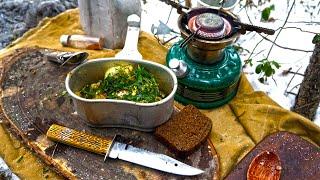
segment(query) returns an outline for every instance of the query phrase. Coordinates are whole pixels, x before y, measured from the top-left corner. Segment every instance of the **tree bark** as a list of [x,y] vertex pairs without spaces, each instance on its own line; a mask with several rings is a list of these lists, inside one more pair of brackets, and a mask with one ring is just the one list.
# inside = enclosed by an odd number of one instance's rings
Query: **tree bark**
[[293,108],[293,111],[298,113],[312,120],[314,119],[320,100],[320,42],[315,45],[314,51],[310,59],[310,62],[306,70],[305,75],[300,87],[299,92],[296,98],[295,104]]

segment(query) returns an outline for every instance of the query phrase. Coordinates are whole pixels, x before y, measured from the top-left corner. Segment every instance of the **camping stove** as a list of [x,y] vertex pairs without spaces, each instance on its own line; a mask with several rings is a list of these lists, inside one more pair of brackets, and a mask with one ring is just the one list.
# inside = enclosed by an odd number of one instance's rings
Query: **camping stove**
[[239,22],[236,16],[228,12],[207,8],[193,8],[189,12],[181,14],[178,21],[178,25],[180,29],[183,40],[174,44],[170,49],[167,55],[166,60],[167,65],[176,75],[178,79],[178,89],[174,99],[184,104],[192,104],[199,108],[205,109],[220,106],[227,103],[236,95],[241,73],[241,61],[239,55],[235,49],[231,46],[241,33],[244,34],[246,30],[251,30],[263,32],[267,30],[266,34],[272,34],[272,30],[244,24]]

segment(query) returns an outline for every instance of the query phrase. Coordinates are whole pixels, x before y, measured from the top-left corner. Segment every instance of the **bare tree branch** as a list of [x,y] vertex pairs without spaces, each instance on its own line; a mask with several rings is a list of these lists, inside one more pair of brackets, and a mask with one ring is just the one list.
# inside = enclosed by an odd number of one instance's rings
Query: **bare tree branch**
[[277,87],[277,83],[276,80],[275,80],[273,75],[271,76],[273,81],[274,81],[274,82]]
[[304,74],[296,72],[290,71],[288,71],[288,73],[297,74],[295,75],[306,76]]
[[286,92],[287,94],[291,94],[292,95],[297,96],[297,94],[292,92]]
[[[270,42],[274,45],[280,48],[288,50],[297,51],[309,53],[314,51],[310,50],[306,50],[294,48],[290,48],[290,47],[283,46],[275,42],[276,38],[273,42],[271,39],[267,38],[267,36],[264,36],[259,33],[256,33],[264,39]],[[251,24],[253,24],[251,19],[248,13],[247,8],[245,8],[245,11],[248,19]],[[279,27],[277,30],[277,31],[281,29],[281,28],[285,28],[283,27]],[[295,0],[294,3],[292,4],[291,11],[293,6],[295,2]],[[287,20],[288,18],[290,16],[287,16]],[[285,22],[284,25],[286,24]],[[289,13],[288,15],[290,15]],[[280,30],[279,32],[281,32]]]
[[251,52],[251,53],[247,59],[250,59],[253,54],[255,50],[258,46],[264,39],[262,38],[255,46]]
[[320,24],[320,22],[316,21],[289,21],[286,23],[300,24]]
[[305,52],[307,53],[314,52],[311,50],[306,50],[294,48],[290,48],[290,47],[283,46],[271,40],[265,36],[264,36],[260,34],[259,34],[262,38],[272,43],[276,46],[283,49],[295,51]]
[[[302,31],[300,32],[304,32],[314,34],[319,34],[316,32],[309,31],[307,30],[303,30],[302,28],[296,27],[284,27],[281,29],[296,29]],[[280,26],[276,31],[280,30],[281,28]]]
[[295,76],[299,71],[302,67],[301,65],[296,72],[295,74],[294,72],[294,74],[290,80],[285,90],[285,93],[289,93],[287,90]]
[[266,50],[262,50],[257,53],[256,52],[252,58],[254,58]]
[[287,92],[292,92],[294,88],[296,88],[302,84],[300,83],[298,84],[293,87],[292,87],[290,91]]
[[274,46],[276,41],[280,34],[283,29],[283,28],[286,24],[290,15],[295,4],[296,0],[293,0],[293,2],[289,11],[286,18],[284,23],[280,29],[274,40],[274,44],[273,42],[268,53],[266,58],[267,60]]

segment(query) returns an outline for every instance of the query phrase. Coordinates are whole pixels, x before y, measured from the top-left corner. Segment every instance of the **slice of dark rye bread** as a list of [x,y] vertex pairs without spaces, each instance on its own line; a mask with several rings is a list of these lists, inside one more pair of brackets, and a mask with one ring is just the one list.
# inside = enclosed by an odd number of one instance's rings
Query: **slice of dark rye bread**
[[183,108],[180,112],[174,115],[165,123],[156,128],[155,133],[156,138],[161,142],[168,146],[171,150],[179,156],[184,157],[194,152],[207,138],[210,133],[212,127],[212,123],[210,119],[202,113],[195,107],[192,105],[188,105]]

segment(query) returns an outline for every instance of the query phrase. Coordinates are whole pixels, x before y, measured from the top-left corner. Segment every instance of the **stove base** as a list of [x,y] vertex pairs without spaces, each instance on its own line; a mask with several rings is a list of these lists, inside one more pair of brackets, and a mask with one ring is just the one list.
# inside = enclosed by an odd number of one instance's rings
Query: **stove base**
[[226,104],[233,99],[233,98],[237,93],[237,88],[235,88],[235,89],[227,94],[223,99],[219,100],[211,101],[207,102],[203,102],[192,100],[188,98],[184,97],[177,93],[175,95],[174,99],[180,103],[181,103],[184,105],[192,104],[198,108],[203,109],[209,109],[218,107]]
[[166,62],[168,67],[170,67],[176,75],[178,79],[178,86],[175,99],[183,104],[192,104],[199,108],[206,109],[217,107],[228,103],[236,94],[241,74],[242,65],[240,57],[236,50],[231,46],[226,47],[221,55],[224,58],[213,64],[204,64],[196,62],[203,60],[200,58],[195,60],[190,57],[187,52],[187,48],[180,48],[179,46],[181,42],[178,42],[171,47],[167,55]]

